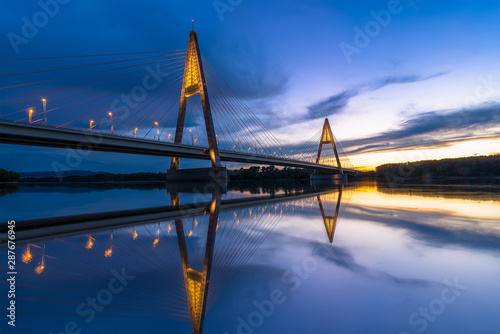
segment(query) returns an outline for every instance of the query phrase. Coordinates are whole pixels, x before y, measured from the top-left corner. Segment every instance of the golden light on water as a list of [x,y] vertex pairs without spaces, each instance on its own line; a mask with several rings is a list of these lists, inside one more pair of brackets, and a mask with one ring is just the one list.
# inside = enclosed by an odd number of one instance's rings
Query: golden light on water
[[92,243],[94,242],[92,241],[96,239],[92,238],[90,234],[88,235],[88,239],[86,245],[86,247],[85,248],[90,250],[91,249],[92,249],[94,243]]
[[170,234],[171,228],[172,230],[170,223],[168,225],[168,234]]
[[188,238],[190,238],[192,236],[193,232],[193,230],[190,230],[189,235],[188,233]]
[[110,257],[112,256],[113,240],[113,231],[110,232],[110,237],[111,243],[110,248],[106,250],[104,256],[106,257]]
[[28,244],[25,252],[22,253],[22,262],[23,262],[27,264],[32,261],[32,256],[30,250],[30,245]]
[[159,227],[158,227],[155,240],[154,239],[153,245],[155,248],[158,243],[159,241],[159,234],[160,232]]
[[136,227],[134,226],[133,236],[133,240],[136,240],[138,236],[138,234],[136,230]]
[[45,257],[42,257],[42,261],[41,262],[35,269],[36,274],[40,274],[39,275],[44,272],[45,266]]

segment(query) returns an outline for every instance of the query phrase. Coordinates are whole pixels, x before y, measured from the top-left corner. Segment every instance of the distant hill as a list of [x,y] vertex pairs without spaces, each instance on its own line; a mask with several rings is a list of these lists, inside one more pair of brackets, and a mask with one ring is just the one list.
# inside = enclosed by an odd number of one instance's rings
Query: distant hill
[[83,176],[99,174],[104,174],[108,173],[102,171],[96,172],[84,170],[66,170],[68,171],[63,171],[57,172],[53,171],[35,172],[21,172],[17,174],[19,174],[21,178],[40,178],[55,177],[78,176]]

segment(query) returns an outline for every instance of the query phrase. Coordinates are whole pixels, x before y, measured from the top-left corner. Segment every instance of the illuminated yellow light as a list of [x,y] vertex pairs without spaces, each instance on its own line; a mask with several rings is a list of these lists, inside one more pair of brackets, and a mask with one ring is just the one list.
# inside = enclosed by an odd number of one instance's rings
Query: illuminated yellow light
[[168,232],[170,235],[171,228],[172,230],[170,223],[168,225]]
[[111,257],[112,255],[112,248],[110,248],[106,250],[104,255],[106,256],[104,257]]
[[26,250],[22,255],[22,262],[23,262],[27,264],[32,261],[32,255],[30,251],[30,246],[28,243]]
[[200,317],[199,311],[201,310],[202,292],[202,274],[191,269],[188,269],[187,289],[190,309],[192,317],[196,320]]
[[190,230],[189,235],[188,233],[188,238],[190,238],[192,236],[193,232],[193,230]]
[[136,227],[134,226],[133,236],[133,240],[136,240],[138,236],[138,234],[136,230]]
[[188,55],[187,68],[185,72],[185,88],[188,88],[199,83],[198,78],[197,67],[197,63],[195,55],[193,50],[191,50]]
[[46,258],[42,257],[42,261],[41,262],[35,269],[36,274],[40,274],[39,275],[44,272],[45,266],[45,259]]
[[88,239],[86,245],[86,247],[85,248],[90,250],[91,249],[92,249],[94,243],[92,243],[94,242],[92,241],[96,239],[92,238],[90,234],[88,235]]
[[153,246],[156,247],[156,245],[157,245],[159,241],[159,237],[160,231],[159,227],[158,227],[155,240],[154,239]]

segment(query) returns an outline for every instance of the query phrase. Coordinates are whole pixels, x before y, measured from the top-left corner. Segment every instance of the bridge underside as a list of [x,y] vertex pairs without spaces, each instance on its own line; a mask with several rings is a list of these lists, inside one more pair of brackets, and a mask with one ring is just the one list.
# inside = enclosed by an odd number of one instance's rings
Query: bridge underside
[[[174,157],[205,160],[210,160],[209,150],[206,148],[147,140],[96,133],[19,123],[1,120],[0,125],[0,143],[34,146],[98,151],[168,157]],[[257,165],[271,165],[313,169],[340,173],[337,167],[290,159],[264,156],[220,150],[220,160],[228,162],[234,162]],[[356,175],[357,171],[343,168],[344,174]]]

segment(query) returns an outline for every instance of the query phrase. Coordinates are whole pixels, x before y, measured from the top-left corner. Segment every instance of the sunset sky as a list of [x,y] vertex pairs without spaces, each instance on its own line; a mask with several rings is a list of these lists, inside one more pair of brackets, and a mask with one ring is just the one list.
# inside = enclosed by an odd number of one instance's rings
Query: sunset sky
[[[371,168],[384,163],[492,154],[500,152],[500,8],[499,1],[426,1],[422,0],[380,1],[283,1],[237,0],[203,1],[94,1],[73,0],[59,6],[58,11],[28,43],[19,45],[17,54],[8,39],[10,31],[20,35],[24,17],[31,18],[41,8],[37,1],[4,1],[0,1],[0,58],[27,58],[52,56],[147,51],[185,48],[191,25],[191,19],[195,19],[201,51],[218,72],[285,145],[292,147],[309,138],[320,129],[327,114],[336,137],[354,165],[363,168]],[[0,168],[18,171],[50,171],[52,161],[64,160],[65,150],[0,145]],[[124,160],[120,154],[92,153],[77,169],[116,172],[163,171],[169,166],[165,159],[154,157]],[[6,86],[9,78],[2,78],[2,86]],[[7,98],[0,92],[0,100]]]

